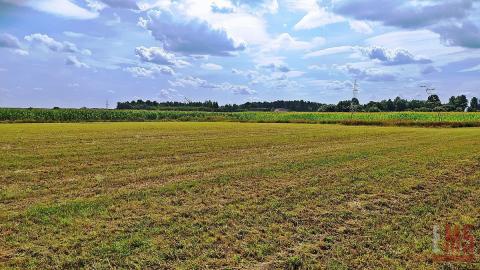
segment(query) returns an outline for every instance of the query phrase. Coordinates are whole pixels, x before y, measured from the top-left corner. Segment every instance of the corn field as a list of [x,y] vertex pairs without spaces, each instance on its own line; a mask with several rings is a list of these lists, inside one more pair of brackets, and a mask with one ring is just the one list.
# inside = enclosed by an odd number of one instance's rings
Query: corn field
[[285,113],[265,112],[233,112],[163,111],[141,110],[117,110],[95,109],[15,109],[1,108],[0,113],[0,122],[91,122],[114,121],[185,121],[208,122],[248,122],[271,123],[313,123],[359,125],[389,125],[412,126],[436,126],[469,127],[480,126],[480,113],[446,112],[440,113],[418,112],[396,112],[374,113],[314,113],[292,112]]

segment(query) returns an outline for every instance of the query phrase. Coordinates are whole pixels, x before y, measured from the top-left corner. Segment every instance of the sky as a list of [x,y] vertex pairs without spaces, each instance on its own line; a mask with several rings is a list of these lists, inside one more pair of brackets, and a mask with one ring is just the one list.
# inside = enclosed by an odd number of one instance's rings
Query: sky
[[400,97],[408,99],[426,99],[427,95],[422,85],[433,88],[445,103],[451,95],[480,96],[480,1],[466,0],[418,1],[386,0],[114,0],[0,0],[0,107],[96,107],[115,106],[115,102],[142,99],[162,101],[197,101],[214,100],[222,104],[282,100],[307,100],[325,103],[333,103],[352,98],[352,86],[355,79],[358,84],[360,102]]

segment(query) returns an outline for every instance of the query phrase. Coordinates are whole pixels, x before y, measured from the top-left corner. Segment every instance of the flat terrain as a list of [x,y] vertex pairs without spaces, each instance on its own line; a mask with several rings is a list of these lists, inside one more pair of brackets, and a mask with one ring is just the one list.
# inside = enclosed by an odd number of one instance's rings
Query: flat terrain
[[[443,265],[432,261],[432,230],[434,225],[443,226],[446,222],[473,224],[475,236],[480,240],[480,128],[455,129],[291,124],[224,123],[170,123],[19,124],[0,124],[0,268],[33,269],[80,268],[199,269],[437,269]],[[478,269],[480,265],[455,263],[444,269]]]

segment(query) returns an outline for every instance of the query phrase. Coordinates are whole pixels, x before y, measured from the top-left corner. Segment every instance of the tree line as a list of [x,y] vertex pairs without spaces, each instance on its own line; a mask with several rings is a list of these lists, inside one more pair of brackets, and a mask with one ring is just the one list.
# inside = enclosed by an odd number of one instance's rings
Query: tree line
[[438,95],[431,95],[425,100],[408,100],[397,97],[394,99],[383,100],[378,102],[376,101],[371,101],[363,105],[359,104],[358,100],[356,99],[341,101],[336,105],[325,105],[320,108],[319,111],[345,112],[355,110],[355,111],[374,112],[392,112],[396,111],[399,112],[403,111],[438,112],[456,111],[460,112],[467,111],[476,111],[480,109],[479,101],[475,96],[469,101],[465,95],[455,96],[450,97],[447,103],[442,103]]
[[212,101],[208,100],[203,102],[196,102],[192,101],[184,102],[174,102],[170,101],[166,102],[161,102],[146,100],[147,101],[139,100],[127,102],[117,102],[117,109],[130,110],[165,110],[202,111],[217,111],[220,107],[217,102]]
[[132,110],[166,110],[189,111],[207,111],[230,112],[253,111],[273,111],[277,109],[284,109],[289,111],[308,112],[348,112],[352,111],[363,112],[389,112],[414,111],[425,112],[470,111],[474,112],[480,110],[480,105],[478,100],[475,96],[469,101],[465,95],[455,96],[450,97],[447,103],[442,103],[438,95],[431,95],[425,100],[408,100],[397,97],[393,99],[378,101],[371,101],[365,104],[361,104],[356,98],[341,101],[336,104],[327,104],[302,100],[286,101],[281,100],[270,102],[248,102],[241,104],[228,104],[221,106],[215,101],[194,102],[190,101],[186,102],[160,102],[147,100],[145,101],[141,100],[122,102],[117,102],[117,109]]

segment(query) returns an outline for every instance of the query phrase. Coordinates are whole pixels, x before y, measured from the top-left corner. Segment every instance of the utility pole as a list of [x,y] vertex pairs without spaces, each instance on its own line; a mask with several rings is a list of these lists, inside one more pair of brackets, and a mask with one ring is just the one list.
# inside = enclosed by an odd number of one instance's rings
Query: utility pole
[[357,86],[358,86],[357,84],[357,80],[354,81],[353,90],[353,98],[358,99],[358,96],[359,90]]
[[353,120],[353,114],[355,111],[355,106],[357,106],[353,104],[354,102],[354,100],[358,100],[358,95],[359,91],[357,85],[357,80],[355,79],[352,90],[353,93],[352,94],[353,97],[352,98],[350,106],[351,113],[351,117]]

